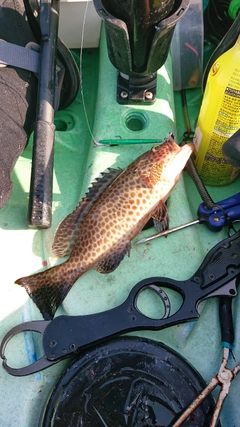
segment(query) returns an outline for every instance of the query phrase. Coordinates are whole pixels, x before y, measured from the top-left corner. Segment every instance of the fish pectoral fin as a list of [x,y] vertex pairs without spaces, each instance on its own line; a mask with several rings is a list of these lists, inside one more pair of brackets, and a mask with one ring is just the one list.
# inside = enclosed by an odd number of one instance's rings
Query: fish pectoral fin
[[169,217],[167,208],[165,203],[161,202],[157,207],[155,211],[152,214],[152,216],[155,228],[160,232],[167,230],[169,227]]
[[131,245],[129,241],[126,246],[122,249],[115,252],[99,261],[94,265],[94,269],[99,272],[105,274],[112,272],[117,268],[127,253],[128,253],[128,257],[130,255],[130,251]]

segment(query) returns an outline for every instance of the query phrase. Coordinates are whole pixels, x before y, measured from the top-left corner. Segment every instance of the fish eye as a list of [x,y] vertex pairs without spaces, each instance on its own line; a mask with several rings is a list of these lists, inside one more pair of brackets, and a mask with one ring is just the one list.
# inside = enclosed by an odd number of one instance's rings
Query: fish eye
[[161,145],[156,145],[152,147],[152,152],[155,152],[159,150],[160,146]]

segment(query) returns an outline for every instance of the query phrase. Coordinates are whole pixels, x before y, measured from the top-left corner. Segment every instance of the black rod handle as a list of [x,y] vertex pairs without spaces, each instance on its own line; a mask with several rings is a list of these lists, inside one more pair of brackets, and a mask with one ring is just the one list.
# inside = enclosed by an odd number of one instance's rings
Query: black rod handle
[[37,113],[37,120],[35,126],[33,142],[33,152],[31,178],[28,218],[28,223],[30,227],[39,228],[48,228],[51,226],[52,212],[52,191],[53,169],[54,129],[54,111],[55,89],[56,63],[58,29],[59,11],[59,0],[41,0],[40,7],[40,22],[42,39],[41,44],[40,67],[39,74]]

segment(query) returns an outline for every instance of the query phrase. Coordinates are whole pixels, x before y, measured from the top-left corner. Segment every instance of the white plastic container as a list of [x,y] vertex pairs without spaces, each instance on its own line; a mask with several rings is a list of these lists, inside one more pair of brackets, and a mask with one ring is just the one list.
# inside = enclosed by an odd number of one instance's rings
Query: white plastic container
[[94,8],[93,1],[89,0],[88,5],[86,0],[60,0],[59,32],[58,33],[61,38],[66,45],[70,48],[80,48],[81,44],[83,25],[86,8],[87,7],[86,21],[84,25],[84,29],[83,48],[94,48],[99,46],[100,33],[101,25],[101,19]]

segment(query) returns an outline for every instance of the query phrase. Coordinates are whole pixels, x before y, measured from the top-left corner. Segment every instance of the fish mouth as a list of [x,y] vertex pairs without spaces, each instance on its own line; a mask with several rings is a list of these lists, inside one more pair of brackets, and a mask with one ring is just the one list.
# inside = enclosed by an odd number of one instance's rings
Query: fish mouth
[[175,151],[175,155],[178,156],[181,151],[182,155],[183,160],[185,154],[187,159],[190,155],[194,150],[194,144],[193,142],[187,143],[183,145],[179,145],[177,144],[172,136],[170,136],[170,138],[165,141],[165,145],[167,149],[168,149],[170,153],[174,154]]
[[179,150],[178,151],[175,155],[172,160],[171,165],[169,163],[168,173],[171,173],[173,177],[174,175],[175,177],[175,182],[177,182],[179,178],[180,174],[184,168],[194,149],[194,145],[193,143],[189,143],[182,146],[179,146]]
[[182,155],[187,157],[188,158],[189,158],[194,149],[194,145],[193,143],[189,143],[182,146],[179,146],[180,150],[179,150],[182,154]]

